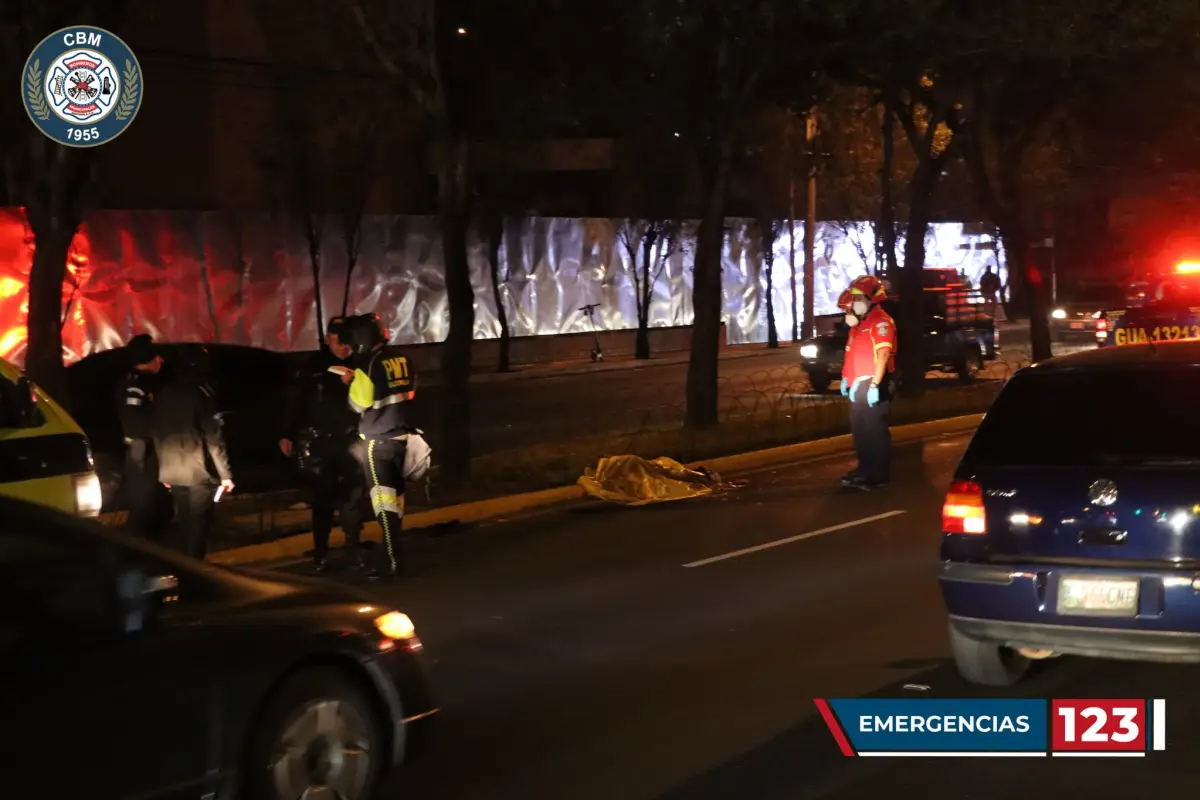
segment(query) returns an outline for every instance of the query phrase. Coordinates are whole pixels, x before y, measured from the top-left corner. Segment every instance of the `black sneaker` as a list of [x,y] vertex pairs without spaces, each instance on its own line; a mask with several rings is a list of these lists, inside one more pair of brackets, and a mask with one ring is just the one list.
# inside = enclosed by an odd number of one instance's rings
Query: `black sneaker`
[[843,488],[854,488],[862,481],[857,471],[852,471],[841,478],[840,483]]
[[324,558],[318,558],[313,561],[312,571],[316,574],[322,574],[328,571],[328,561]]

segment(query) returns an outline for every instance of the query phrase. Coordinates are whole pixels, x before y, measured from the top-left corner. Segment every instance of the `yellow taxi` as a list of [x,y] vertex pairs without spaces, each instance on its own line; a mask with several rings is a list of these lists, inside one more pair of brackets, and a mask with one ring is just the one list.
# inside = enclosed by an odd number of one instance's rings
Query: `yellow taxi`
[[52,507],[71,514],[88,517],[99,516],[102,505],[102,493],[89,443],[81,428],[65,410],[10,362],[0,359],[0,495]]

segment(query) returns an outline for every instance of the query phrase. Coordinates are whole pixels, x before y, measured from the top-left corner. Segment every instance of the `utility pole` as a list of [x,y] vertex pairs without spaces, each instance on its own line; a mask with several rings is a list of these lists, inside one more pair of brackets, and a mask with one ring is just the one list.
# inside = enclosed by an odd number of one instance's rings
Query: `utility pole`
[[791,119],[790,114],[788,118],[787,153],[787,161],[789,188],[789,256],[792,323],[792,341],[796,342],[800,340],[798,299],[797,292],[796,253],[794,237],[795,231],[795,167],[793,155],[794,143],[791,134]]
[[816,105],[809,109],[806,120],[806,162],[808,174],[806,219],[805,224],[805,259],[803,279],[803,300],[804,304],[803,323],[803,337],[807,338],[813,336],[814,324],[815,263],[816,208],[816,142],[817,130]]

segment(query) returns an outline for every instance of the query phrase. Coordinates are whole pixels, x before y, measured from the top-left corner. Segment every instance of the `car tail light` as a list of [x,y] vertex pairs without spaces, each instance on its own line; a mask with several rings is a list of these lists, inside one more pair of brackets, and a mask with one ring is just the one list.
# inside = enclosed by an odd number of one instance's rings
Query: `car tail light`
[[987,530],[982,488],[978,483],[967,481],[953,481],[950,486],[944,504],[942,513],[943,523],[943,532],[947,534],[986,534]]

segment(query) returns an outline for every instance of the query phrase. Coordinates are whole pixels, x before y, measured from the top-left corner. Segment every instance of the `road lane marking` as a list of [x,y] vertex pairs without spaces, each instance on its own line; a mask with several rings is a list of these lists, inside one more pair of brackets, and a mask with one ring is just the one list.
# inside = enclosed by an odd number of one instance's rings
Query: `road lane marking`
[[708,558],[684,564],[683,568],[694,568],[734,558],[842,530],[906,514],[906,510],[894,510],[887,512],[828,527],[734,551]]

